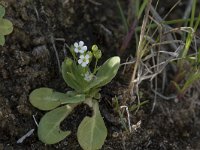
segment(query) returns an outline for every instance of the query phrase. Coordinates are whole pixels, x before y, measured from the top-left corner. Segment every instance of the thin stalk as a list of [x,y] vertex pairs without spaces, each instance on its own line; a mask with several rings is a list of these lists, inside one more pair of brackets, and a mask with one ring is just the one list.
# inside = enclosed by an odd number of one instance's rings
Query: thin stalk
[[200,48],[199,46],[197,58],[197,64],[198,62],[197,66],[198,65],[200,64]]
[[152,1],[153,0],[149,0],[148,3],[148,7],[147,5],[146,10],[142,26],[142,30],[141,31],[139,43],[138,48],[136,54],[136,61],[133,72],[130,84],[129,85],[130,94],[133,95],[133,90],[135,85],[134,80],[136,76],[136,74],[139,64],[141,60],[141,53],[143,49],[143,44],[144,36],[145,32],[148,19],[150,8]]
[[195,14],[196,6],[197,0],[193,0],[192,9],[191,16],[190,27],[193,27]]
[[139,13],[139,7],[140,9],[139,5],[140,7],[140,0],[136,0],[135,5],[136,5],[135,9],[135,13],[137,17]]
[[98,69],[97,68],[98,59],[96,59],[95,63],[95,67],[93,73],[93,75],[95,75]]
[[197,29],[200,23],[200,12],[197,19],[197,20],[194,26],[194,31],[196,32]]
[[[164,24],[169,25],[181,23],[189,22],[191,19],[190,18],[188,19],[178,19],[166,21],[161,21],[160,24]],[[157,27],[158,25],[155,23],[150,24],[152,25],[147,25],[147,28],[151,28],[152,29]],[[135,31],[141,31],[141,26],[140,26],[138,27],[137,27]],[[195,20],[199,20],[200,22],[200,15],[199,17],[194,19]]]
[[[184,48],[181,54],[181,58],[185,58],[188,53],[190,47],[193,39],[194,33],[194,29],[193,32],[187,34],[186,43]],[[196,3],[198,1],[194,0],[192,5],[192,9],[190,21],[190,27],[193,28],[194,20],[195,17],[193,16],[195,15]],[[183,60],[180,60],[178,63],[178,65],[180,69],[181,70],[183,66]]]
[[118,0],[116,0],[117,5],[120,13],[121,18],[125,28],[126,32],[127,34],[129,30],[128,26],[125,15],[124,15],[121,5]]
[[139,11],[138,12],[137,17],[139,20],[145,8],[148,3],[148,0],[144,0],[141,6],[140,7]]

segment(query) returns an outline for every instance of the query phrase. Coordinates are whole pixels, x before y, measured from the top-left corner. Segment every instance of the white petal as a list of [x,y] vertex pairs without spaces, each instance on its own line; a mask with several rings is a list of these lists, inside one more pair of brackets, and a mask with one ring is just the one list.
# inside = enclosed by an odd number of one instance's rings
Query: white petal
[[83,46],[82,49],[83,51],[87,51],[87,46]]
[[81,49],[79,52],[82,54],[85,52]]
[[85,58],[84,55],[79,55],[81,56],[78,58],[83,59]]
[[78,61],[79,64],[83,63],[83,61],[84,60],[80,59]]
[[74,47],[78,48],[76,47],[78,47],[78,43],[76,41],[74,44]]
[[77,54],[79,52],[78,48],[75,48],[74,50]]
[[82,67],[86,67],[87,65],[84,61],[81,65]]
[[80,41],[79,44],[80,47],[83,47],[84,43],[83,41]]
[[85,59],[89,59],[90,57],[87,53],[85,56]]
[[88,58],[86,61],[85,59],[85,63],[88,64],[89,62]]

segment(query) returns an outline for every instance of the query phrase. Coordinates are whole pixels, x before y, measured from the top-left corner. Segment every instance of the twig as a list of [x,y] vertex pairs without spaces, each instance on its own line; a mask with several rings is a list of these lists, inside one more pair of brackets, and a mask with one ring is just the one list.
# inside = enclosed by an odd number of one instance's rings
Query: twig
[[[151,20],[153,20],[161,29],[163,25],[166,30],[167,28],[167,31],[172,29],[173,28],[168,25],[164,24],[160,24],[160,22],[164,21],[163,20],[153,7],[152,5],[151,8],[151,12],[153,15],[153,17],[149,16]],[[168,34],[166,38],[168,39],[166,40],[169,40],[174,39],[172,35],[170,34]],[[174,49],[178,48],[177,47],[175,43],[171,43],[171,47]]]
[[58,65],[59,71],[60,73],[61,69],[61,66],[58,53],[55,45],[55,40],[52,34],[50,39],[51,39],[52,46],[53,44],[53,49],[55,53]]
[[133,60],[128,62],[122,63],[121,62],[120,66],[126,65],[133,64],[137,61],[135,59]]
[[[125,72],[126,68],[127,64],[125,64],[128,63],[128,60],[129,58],[126,59],[126,63],[125,63],[123,63],[124,67],[122,73],[123,75]],[[122,64],[119,65],[122,66]]]
[[131,134],[132,130],[130,120],[130,116],[129,111],[127,106],[120,106],[121,110],[123,108],[125,108],[127,115],[128,124],[129,128],[129,131]]
[[141,120],[136,123],[137,124],[132,125],[132,127],[136,132],[137,130],[137,129],[141,127],[141,122],[142,124]]
[[21,143],[28,137],[32,135],[35,129],[32,129],[23,136],[19,139],[17,140],[17,144]]
[[177,96],[175,95],[169,96],[165,96],[162,94],[153,89],[153,87],[151,87],[151,90],[155,93],[157,93],[155,94],[162,98],[166,100],[169,100],[177,98]]
[[35,123],[37,126],[38,128],[38,122],[36,120],[35,115],[32,115],[33,118]]
[[109,36],[112,36],[112,32],[102,24],[99,25],[101,29],[102,28]]
[[172,8],[171,6],[171,8],[164,17],[163,19],[164,21],[167,17],[172,11],[181,1],[182,0],[178,0],[173,6]]

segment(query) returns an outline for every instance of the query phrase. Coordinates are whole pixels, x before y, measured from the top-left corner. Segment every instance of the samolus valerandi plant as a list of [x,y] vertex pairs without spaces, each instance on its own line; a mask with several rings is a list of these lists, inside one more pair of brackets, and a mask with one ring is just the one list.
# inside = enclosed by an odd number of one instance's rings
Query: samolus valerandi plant
[[6,35],[10,34],[13,30],[13,26],[12,22],[11,22],[8,20],[3,18],[5,14],[5,9],[1,4],[0,6],[0,44],[2,47],[5,43],[5,35]]
[[[101,148],[106,138],[107,134],[107,129],[104,122],[99,109],[99,105],[98,101],[101,96],[99,92],[101,87],[109,83],[115,76],[119,68],[120,64],[120,58],[116,56],[109,59],[101,66],[97,66],[98,60],[102,57],[102,53],[100,49],[95,45],[92,46],[91,50],[88,50],[83,41],[79,41],[81,42],[76,42],[69,48],[72,55],[73,59],[66,57],[61,67],[62,74],[64,81],[75,91],[68,91],[65,93],[57,92],[53,89],[42,87],[44,88],[39,88],[32,91],[29,98],[32,105],[41,110],[48,111],[42,118],[39,123],[38,128],[38,136],[41,141],[47,144],[53,144],[58,142],[62,140],[70,134],[70,131],[62,131],[60,128],[60,124],[72,111],[76,106],[82,103],[86,104],[91,108],[93,112],[91,117],[87,116],[83,119],[78,128],[77,135],[78,141],[81,147],[85,150],[95,150]],[[94,61],[94,67],[92,72],[89,67],[93,59]]]

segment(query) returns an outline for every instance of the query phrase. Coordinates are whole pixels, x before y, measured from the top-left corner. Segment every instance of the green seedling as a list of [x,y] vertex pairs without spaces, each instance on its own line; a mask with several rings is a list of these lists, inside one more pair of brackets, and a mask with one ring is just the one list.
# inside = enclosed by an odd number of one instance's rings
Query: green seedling
[[2,47],[5,43],[5,35],[6,35],[10,34],[13,30],[13,26],[12,22],[11,22],[8,20],[3,18],[5,14],[5,9],[1,4],[0,6],[0,44]]
[[[128,127],[129,128],[127,124],[127,119],[126,119],[127,117],[125,115],[125,109],[121,109],[121,107],[119,103],[119,99],[115,96],[112,100],[112,105],[114,109],[114,112],[118,113],[120,120],[120,122],[122,126],[125,130],[126,132],[130,132],[129,131]],[[127,107],[129,112],[137,111],[139,108],[143,106],[149,102],[148,100],[141,102],[137,104],[133,104],[128,107]]]
[[[104,122],[99,109],[99,105],[98,101],[101,96],[99,92],[101,87],[109,83],[116,75],[120,65],[120,58],[116,56],[109,59],[101,66],[97,66],[97,62],[101,57],[101,52],[96,45],[92,46],[92,50],[90,51],[87,50],[87,46],[84,46],[84,42],[80,41],[79,43],[75,42],[73,46],[70,47],[70,52],[72,53],[73,59],[67,57],[62,64],[61,70],[63,78],[67,85],[71,87],[75,91],[69,91],[65,93],[57,92],[55,90],[45,87],[36,89],[32,91],[29,98],[32,105],[41,110],[48,111],[42,118],[39,123],[38,128],[38,136],[40,140],[46,144],[54,144],[62,140],[68,136],[72,132],[68,131],[62,131],[60,128],[60,124],[73,110],[78,105],[83,103],[88,105],[94,111],[91,117],[87,116],[83,119],[78,128],[77,135],[78,141],[81,147],[85,150],[96,150],[101,148],[107,136],[107,129]],[[92,73],[90,70],[89,66],[93,58],[95,58],[95,66]]]
[[[185,41],[185,46],[181,52],[179,57],[182,58],[177,62],[178,70],[177,74],[175,78],[177,80],[172,81],[172,83],[176,88],[178,92],[179,95],[184,95],[184,94],[191,85],[200,79],[200,73],[199,66],[197,65],[193,65],[194,63],[199,64],[200,60],[200,47],[199,49],[197,48],[198,53],[195,57],[191,57],[189,51],[190,50],[192,46],[192,42],[194,42],[195,34],[199,26],[200,22],[200,12],[198,15],[195,20],[195,14],[196,10],[197,0],[194,0],[192,6],[191,12],[191,16],[189,20],[189,26],[187,31],[186,36],[183,36],[183,41]],[[186,81],[181,87],[180,83],[185,77]],[[186,70],[184,66],[186,65],[184,64],[188,64],[188,68],[190,68],[190,71]]]
[[147,99],[146,101],[144,101],[140,103],[131,105],[129,108],[129,110],[130,112],[135,111],[139,108],[143,106],[149,102]]

